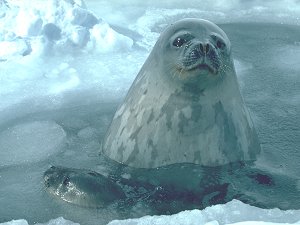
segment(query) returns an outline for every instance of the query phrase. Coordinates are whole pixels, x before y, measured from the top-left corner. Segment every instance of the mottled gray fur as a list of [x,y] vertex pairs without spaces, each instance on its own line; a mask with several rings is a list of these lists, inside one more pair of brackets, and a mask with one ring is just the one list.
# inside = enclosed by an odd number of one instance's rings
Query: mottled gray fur
[[124,101],[118,109],[103,141],[102,150],[105,155],[114,160],[133,167],[142,168],[153,168],[176,163],[193,163],[205,166],[216,166],[239,161],[254,160],[259,152],[260,148],[255,130],[248,112],[244,104],[239,88],[232,58],[230,42],[224,32],[216,25],[208,21],[197,19],[184,19],[171,25],[163,32],[133,83]]

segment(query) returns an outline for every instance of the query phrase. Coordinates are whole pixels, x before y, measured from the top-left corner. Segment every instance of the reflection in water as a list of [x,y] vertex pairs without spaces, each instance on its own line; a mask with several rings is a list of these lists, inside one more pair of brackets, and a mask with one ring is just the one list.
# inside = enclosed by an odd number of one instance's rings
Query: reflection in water
[[[164,214],[175,213],[183,210],[196,208],[201,209],[212,205],[225,203],[235,199],[241,200],[245,203],[264,208],[299,209],[300,205],[300,196],[298,195],[297,184],[294,179],[285,175],[280,175],[257,169],[253,163],[247,163],[239,162],[223,166],[215,167],[202,167],[198,165],[190,164],[177,164],[150,170],[126,168],[120,168],[116,180],[124,189],[128,188],[129,193],[135,193],[131,188],[139,188],[143,187],[148,193],[148,197],[142,196],[145,203],[150,205],[156,214]],[[125,174],[131,174],[130,180],[123,178]],[[136,202],[140,201],[140,196],[137,197]]]

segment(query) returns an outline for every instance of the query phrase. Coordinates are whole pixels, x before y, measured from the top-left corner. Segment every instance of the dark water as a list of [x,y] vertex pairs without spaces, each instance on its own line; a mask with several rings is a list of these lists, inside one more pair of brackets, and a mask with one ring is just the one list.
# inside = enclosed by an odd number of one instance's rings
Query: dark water
[[201,167],[190,164],[181,164],[150,170],[135,170],[128,168],[122,169],[122,173],[131,174],[130,179],[126,178],[118,179],[120,185],[126,190],[133,195],[131,199],[137,198],[133,201],[135,204],[140,201],[144,202],[156,214],[172,214],[183,210],[196,208],[200,209],[217,204],[223,204],[233,199],[237,199],[251,205],[263,208],[299,209],[300,196],[297,193],[297,184],[294,179],[285,175],[273,174],[268,171],[256,169],[254,165],[250,163],[235,163],[229,165],[218,167]]
[[[23,218],[30,223],[43,222],[62,216],[67,219],[84,224],[104,224],[114,219],[138,217],[145,215],[174,213],[185,209],[202,208],[209,205],[223,203],[235,198],[263,208],[300,209],[299,177],[300,163],[300,80],[300,29],[296,26],[273,24],[246,24],[238,23],[220,25],[228,35],[233,47],[233,54],[237,64],[239,80],[244,98],[254,120],[262,146],[263,152],[256,164],[250,164],[238,163],[222,167],[208,168],[198,167],[194,165],[175,165],[153,170],[134,170],[116,165],[97,155],[101,140],[117,106],[115,103],[104,105],[95,104],[91,105],[86,105],[54,111],[47,111],[8,121],[2,127],[19,123],[20,121],[50,119],[55,121],[66,130],[68,140],[62,152],[42,162],[27,165],[0,167],[0,222]],[[45,192],[42,177],[44,172],[51,165],[59,165],[69,167],[91,169],[113,178],[122,185],[131,201],[121,202],[112,204],[102,209],[92,209],[75,206],[54,198]],[[87,125],[99,130],[97,138],[92,140],[80,140],[76,133]],[[73,123],[74,120],[82,123]]]
[[221,26],[228,35],[233,45],[233,54],[235,58],[242,60],[251,66],[240,74],[242,82],[242,92],[246,103],[252,114],[260,139],[264,153],[264,157],[268,163],[272,164],[272,167],[285,169],[290,172],[299,177],[300,163],[300,68],[299,64],[300,56],[300,31],[299,26],[272,24],[229,24]]

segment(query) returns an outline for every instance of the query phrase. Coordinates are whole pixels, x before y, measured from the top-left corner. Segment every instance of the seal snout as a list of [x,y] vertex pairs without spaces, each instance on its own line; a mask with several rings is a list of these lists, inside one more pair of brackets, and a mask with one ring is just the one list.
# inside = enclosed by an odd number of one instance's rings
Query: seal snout
[[194,46],[190,52],[190,57],[192,58],[196,58],[198,59],[202,57],[205,57],[209,52],[212,48],[209,43],[199,43],[198,45]]
[[60,172],[59,167],[51,166],[49,169],[44,172],[43,176],[44,184],[47,188],[51,187],[55,182],[56,184],[55,180],[60,177],[59,170]]
[[210,50],[211,48],[209,43],[201,43],[199,44],[200,50],[201,51],[205,54],[207,54]]
[[191,45],[186,49],[185,56],[183,60],[183,65],[187,71],[193,71],[197,70],[212,73],[210,74],[215,74],[218,72],[220,65],[220,58],[216,49],[215,48],[209,41],[203,42],[198,41],[198,42]]
[[49,176],[45,175],[44,176],[44,183],[47,188],[50,187],[50,180]]
[[50,187],[53,181],[51,180],[53,179],[52,176],[54,176],[50,173],[45,172],[43,178],[45,187],[48,188]]

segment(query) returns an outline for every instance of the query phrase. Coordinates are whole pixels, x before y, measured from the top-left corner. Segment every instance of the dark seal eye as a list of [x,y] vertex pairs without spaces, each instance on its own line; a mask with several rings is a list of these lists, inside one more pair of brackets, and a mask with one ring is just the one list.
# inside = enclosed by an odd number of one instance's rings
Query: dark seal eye
[[184,44],[190,42],[194,37],[192,34],[188,33],[183,33],[185,34],[181,34],[181,35],[176,37],[172,44],[174,44],[172,45],[178,48],[182,47]]
[[185,42],[186,44],[186,40],[181,37],[178,37],[174,40],[173,45],[173,46],[177,47],[181,47]]

